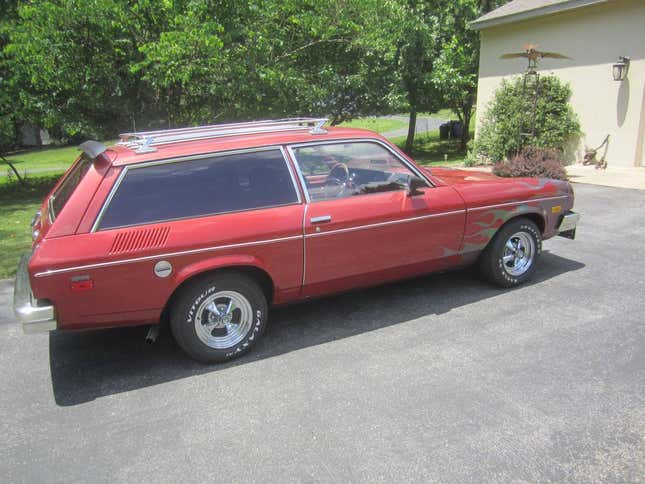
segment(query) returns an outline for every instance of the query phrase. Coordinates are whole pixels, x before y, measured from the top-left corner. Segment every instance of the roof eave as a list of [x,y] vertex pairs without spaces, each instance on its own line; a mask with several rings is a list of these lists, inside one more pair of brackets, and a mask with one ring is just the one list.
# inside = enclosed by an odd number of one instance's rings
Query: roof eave
[[550,5],[530,10],[520,12],[499,17],[495,17],[488,19],[480,20],[476,20],[469,23],[469,28],[473,30],[482,30],[488,28],[521,21],[571,10],[588,6],[607,2],[609,0],[572,0],[568,2]]

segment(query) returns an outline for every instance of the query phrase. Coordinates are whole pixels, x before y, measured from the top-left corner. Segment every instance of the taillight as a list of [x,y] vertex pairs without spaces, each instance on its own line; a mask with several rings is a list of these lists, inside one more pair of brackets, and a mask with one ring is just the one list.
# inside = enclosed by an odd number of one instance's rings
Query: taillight
[[39,226],[41,219],[41,212],[39,209],[34,215],[32,218],[30,225],[33,227],[38,224]]
[[83,275],[81,276],[75,276],[71,278],[70,283],[70,287],[73,292],[82,292],[91,290],[95,287],[93,281],[89,275]]
[[34,215],[31,221],[32,237],[32,241],[35,241],[38,237],[40,233],[41,223],[41,212],[39,209]]

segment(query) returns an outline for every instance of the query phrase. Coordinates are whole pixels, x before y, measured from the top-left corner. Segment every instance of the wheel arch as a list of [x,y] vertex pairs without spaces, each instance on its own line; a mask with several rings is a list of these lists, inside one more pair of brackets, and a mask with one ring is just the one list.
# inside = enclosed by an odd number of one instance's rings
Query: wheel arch
[[530,220],[536,224],[541,235],[544,235],[546,228],[546,218],[544,214],[537,211],[528,211],[514,212],[497,228],[489,235],[484,245],[479,247],[479,257],[492,242],[497,234],[507,225],[518,219],[523,218]]
[[545,231],[546,227],[546,221],[544,215],[536,211],[525,212],[521,212],[515,213],[508,218],[495,232],[488,242],[487,247],[495,237],[504,227],[513,222],[521,218],[524,218],[530,220],[536,224],[541,234],[543,235]]
[[510,222],[519,218],[526,218],[532,221],[536,224],[542,235],[544,235],[546,228],[546,221],[544,215],[537,212],[528,212],[524,213],[520,213],[512,217],[504,223],[502,227]]
[[245,274],[257,283],[264,294],[269,305],[274,297],[275,285],[272,278],[266,269],[257,264],[239,261],[236,263],[223,263],[192,269],[194,270],[180,272],[176,278],[177,284],[167,300],[162,311],[160,319],[161,323],[167,323],[169,319],[169,311],[179,294],[189,285],[200,279],[211,277],[218,274],[231,273]]

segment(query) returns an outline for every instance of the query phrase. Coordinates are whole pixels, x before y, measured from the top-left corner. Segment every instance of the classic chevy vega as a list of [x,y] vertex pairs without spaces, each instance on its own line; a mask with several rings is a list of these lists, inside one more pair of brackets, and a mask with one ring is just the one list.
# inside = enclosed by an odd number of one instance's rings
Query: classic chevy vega
[[421,167],[383,137],[362,129],[324,128],[325,119],[302,118],[125,134],[116,146],[106,147],[94,140],[80,145],[83,152],[47,197],[32,223],[34,249],[21,260],[15,283],[14,309],[25,331],[73,330],[150,324],[152,335],[161,321],[168,321],[177,343],[193,358],[203,361],[223,361],[245,353],[259,340],[266,326],[269,307],[422,274],[478,264],[486,279],[508,288],[529,280],[539,260],[542,241],[558,234],[574,238],[579,215],[571,211],[575,199],[570,183],[548,179],[503,179],[483,172]]

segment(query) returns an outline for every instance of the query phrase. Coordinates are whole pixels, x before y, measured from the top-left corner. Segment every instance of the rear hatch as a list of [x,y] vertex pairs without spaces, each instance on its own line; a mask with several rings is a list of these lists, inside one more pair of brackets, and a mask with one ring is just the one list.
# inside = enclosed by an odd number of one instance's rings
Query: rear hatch
[[85,154],[81,154],[77,159],[63,176],[59,180],[45,199],[41,207],[32,220],[32,237],[34,246],[46,235],[57,216],[63,208],[73,193],[87,173],[92,165],[92,160]]

